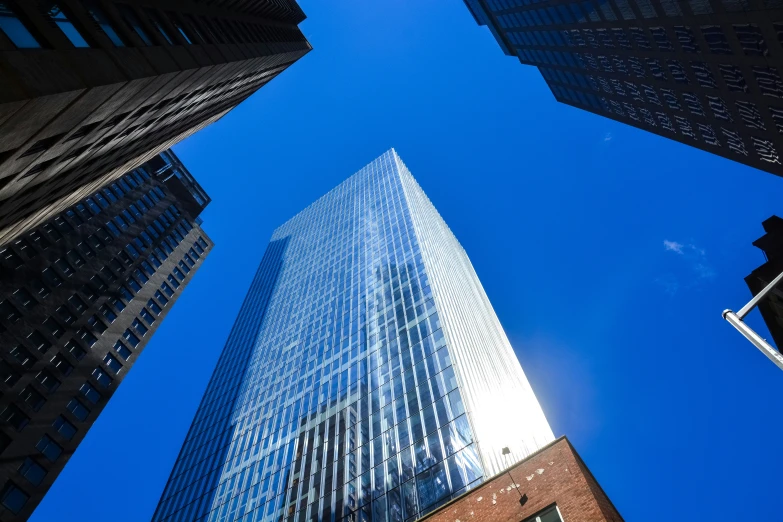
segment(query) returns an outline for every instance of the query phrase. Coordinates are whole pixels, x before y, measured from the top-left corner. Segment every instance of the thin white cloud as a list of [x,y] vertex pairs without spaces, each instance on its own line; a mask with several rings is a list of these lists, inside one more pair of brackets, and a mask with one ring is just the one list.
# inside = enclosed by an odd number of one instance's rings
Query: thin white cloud
[[603,140],[604,142],[608,142],[612,140],[613,138],[613,134],[612,136],[611,132],[607,132]]
[[683,254],[683,247],[684,245],[675,241],[664,240],[663,243],[665,250],[675,252],[679,254]]
[[[691,282],[685,288],[691,288],[714,278],[717,274],[707,260],[706,250],[692,243],[683,243],[666,239],[662,241],[665,252],[673,252],[686,262],[692,274],[688,279]],[[670,295],[674,295],[680,290],[681,286],[678,279],[672,274],[668,274],[655,279],[655,283],[662,287],[665,292]]]

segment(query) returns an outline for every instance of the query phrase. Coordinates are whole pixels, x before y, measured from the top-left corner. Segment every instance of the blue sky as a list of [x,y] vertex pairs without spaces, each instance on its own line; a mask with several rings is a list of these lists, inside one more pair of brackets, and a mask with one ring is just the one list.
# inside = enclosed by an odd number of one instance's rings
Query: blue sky
[[[781,209],[782,179],[556,102],[537,71],[503,54],[486,28],[478,27],[461,0],[301,1],[308,18],[301,26],[315,50],[224,118],[174,148],[214,200],[202,217],[216,247],[30,520],[137,522],[150,519],[195,410],[273,229],[387,149],[394,146],[466,249],[557,436],[566,433],[624,517],[629,521],[692,520],[779,520],[782,506],[779,482],[783,456],[773,445],[783,427],[779,397],[783,374],[720,318],[723,308],[739,309],[750,297],[742,278],[765,259],[750,243],[763,233],[760,222]],[[748,322],[766,335],[757,311]]]

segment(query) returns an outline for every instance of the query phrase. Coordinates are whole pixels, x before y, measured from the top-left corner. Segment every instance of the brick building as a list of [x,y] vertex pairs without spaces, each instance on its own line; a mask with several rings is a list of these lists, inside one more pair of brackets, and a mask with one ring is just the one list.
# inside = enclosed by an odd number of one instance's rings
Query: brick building
[[312,49],[296,25],[306,18],[294,0],[122,0],[42,0],[0,0],[0,245],[31,229],[221,117]]
[[623,519],[566,437],[561,437],[507,470],[489,479],[482,485],[455,499],[423,519],[424,522],[623,522]]

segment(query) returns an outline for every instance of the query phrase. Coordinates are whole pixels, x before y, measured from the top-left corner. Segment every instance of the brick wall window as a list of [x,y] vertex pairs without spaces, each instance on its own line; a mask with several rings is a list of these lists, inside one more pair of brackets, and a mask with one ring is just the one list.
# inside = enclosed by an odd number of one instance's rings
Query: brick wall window
[[556,504],[554,504],[537,514],[524,520],[523,522],[563,522],[562,518]]

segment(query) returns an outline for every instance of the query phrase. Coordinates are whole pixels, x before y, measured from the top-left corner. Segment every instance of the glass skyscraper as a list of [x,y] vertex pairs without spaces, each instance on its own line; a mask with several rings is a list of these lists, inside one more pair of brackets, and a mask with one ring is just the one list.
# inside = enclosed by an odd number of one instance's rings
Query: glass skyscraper
[[277,229],[274,233],[199,408],[153,518],[155,522],[194,521],[411,521],[471,488],[553,440],[551,430],[464,250],[393,149],[391,149]]

